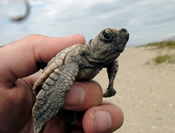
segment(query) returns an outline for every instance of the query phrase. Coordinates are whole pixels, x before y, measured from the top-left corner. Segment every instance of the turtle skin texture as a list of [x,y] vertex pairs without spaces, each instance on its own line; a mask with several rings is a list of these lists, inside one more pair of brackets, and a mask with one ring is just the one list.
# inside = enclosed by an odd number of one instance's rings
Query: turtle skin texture
[[[39,79],[38,79],[33,87],[33,91],[36,95],[36,101],[33,107],[33,112],[32,110],[34,120],[33,129],[34,133],[38,133],[44,126],[47,122],[55,116],[63,105],[65,100],[65,96],[72,86],[74,81],[80,81],[89,80],[95,77],[99,72],[103,68],[107,68],[107,71],[109,80],[109,84],[107,90],[103,96],[108,97],[114,96],[117,93],[113,87],[114,81],[118,68],[118,63],[117,59],[124,50],[127,43],[129,39],[129,34],[125,28],[118,29],[112,28],[107,28],[100,32],[94,39],[90,40],[88,44],[85,45],[79,44],[74,45],[65,49],[59,53],[53,58],[49,61],[47,65],[44,69]],[[75,121],[75,113],[64,112],[65,117],[72,114],[72,118],[65,118],[70,122]]]

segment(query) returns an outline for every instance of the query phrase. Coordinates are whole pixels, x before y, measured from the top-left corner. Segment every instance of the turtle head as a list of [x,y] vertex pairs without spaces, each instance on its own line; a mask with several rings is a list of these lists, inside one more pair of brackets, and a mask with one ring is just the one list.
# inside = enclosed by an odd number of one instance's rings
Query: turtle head
[[95,57],[102,57],[102,59],[105,55],[105,58],[115,57],[117,58],[124,49],[129,39],[129,34],[126,29],[123,28],[119,29],[111,28],[107,28],[100,32],[98,36],[91,41],[90,40],[90,45],[92,52],[97,56]]

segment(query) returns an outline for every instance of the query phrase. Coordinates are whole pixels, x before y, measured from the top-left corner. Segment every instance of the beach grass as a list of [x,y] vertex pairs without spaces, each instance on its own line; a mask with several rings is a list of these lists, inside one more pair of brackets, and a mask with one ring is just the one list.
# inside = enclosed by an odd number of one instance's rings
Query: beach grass
[[159,55],[157,56],[153,59],[156,64],[165,63],[163,62],[171,63],[175,63],[175,55]]
[[161,41],[163,42],[158,42],[150,43],[144,46],[148,47],[151,46],[161,49],[159,48],[164,48],[175,49],[175,41]]
[[[175,50],[175,41],[164,41],[160,42],[156,42],[150,43],[144,46],[147,47],[152,47],[152,48],[161,50],[163,52],[159,52],[159,53],[154,59],[153,57],[153,61],[157,64],[166,63],[164,62],[169,63],[175,63],[175,54],[172,54],[171,50]],[[162,54],[163,53],[165,54]]]

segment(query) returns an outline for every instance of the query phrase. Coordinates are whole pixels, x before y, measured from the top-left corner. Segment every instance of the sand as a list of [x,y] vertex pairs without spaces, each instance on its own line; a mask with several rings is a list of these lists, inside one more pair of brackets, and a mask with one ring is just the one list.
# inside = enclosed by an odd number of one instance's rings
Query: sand
[[[155,65],[152,61],[152,58],[156,56],[159,52],[156,50],[149,50],[142,47],[141,48],[135,47],[130,48],[126,48],[119,58],[119,66],[120,64],[119,70],[117,76],[115,80],[115,89],[117,90],[117,94],[113,98],[104,99],[116,104],[122,108],[124,114],[125,120],[123,126],[117,131],[114,133],[175,133],[175,64],[170,64],[164,63],[159,65]],[[108,83],[107,80],[107,75],[104,69],[95,79],[100,83],[103,88],[106,88]]]

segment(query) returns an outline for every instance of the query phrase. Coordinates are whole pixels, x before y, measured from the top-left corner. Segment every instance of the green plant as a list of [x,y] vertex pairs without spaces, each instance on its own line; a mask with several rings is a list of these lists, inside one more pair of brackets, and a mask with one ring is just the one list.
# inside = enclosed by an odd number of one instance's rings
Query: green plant
[[159,48],[165,48],[174,49],[175,47],[175,41],[162,41],[164,42],[160,42],[150,43],[144,46],[147,46],[145,47],[152,46]]
[[165,62],[171,63],[175,63],[175,55],[160,55],[158,56],[153,59],[156,64],[159,64]]

